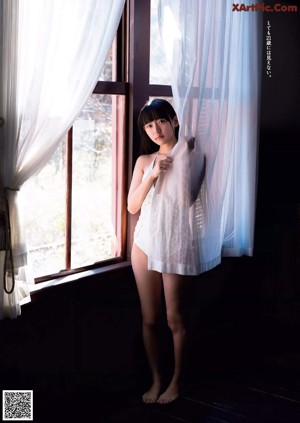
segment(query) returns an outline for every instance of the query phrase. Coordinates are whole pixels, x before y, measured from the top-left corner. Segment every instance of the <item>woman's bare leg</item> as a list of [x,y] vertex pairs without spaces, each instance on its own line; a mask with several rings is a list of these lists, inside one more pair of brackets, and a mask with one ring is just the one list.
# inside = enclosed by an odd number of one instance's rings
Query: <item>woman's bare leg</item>
[[161,300],[162,278],[161,274],[153,271],[149,271],[147,267],[148,259],[146,254],[134,244],[133,244],[131,256],[132,264],[141,305],[143,324],[143,336],[144,344],[149,364],[152,374],[153,382],[151,387],[143,396],[143,401],[146,403],[154,403],[159,396],[162,384],[160,371],[159,371],[158,348],[158,322],[161,311]]
[[182,379],[182,370],[184,354],[185,350],[186,332],[183,315],[183,309],[185,296],[185,292],[187,287],[187,281],[183,276],[172,274],[163,274],[163,283],[165,296],[166,306],[168,325],[172,332],[174,348],[174,373],[171,381],[165,392],[160,395],[157,402],[161,404],[167,404],[177,399],[180,394]]

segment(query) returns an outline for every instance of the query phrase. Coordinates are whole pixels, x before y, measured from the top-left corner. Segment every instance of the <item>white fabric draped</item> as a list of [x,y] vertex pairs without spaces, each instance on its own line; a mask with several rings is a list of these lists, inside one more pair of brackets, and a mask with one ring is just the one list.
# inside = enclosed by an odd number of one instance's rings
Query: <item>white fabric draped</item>
[[[153,199],[152,224],[153,235],[151,253],[149,257],[149,267],[155,270],[184,274],[198,274],[214,267],[221,262],[221,256],[253,255],[256,183],[257,149],[259,105],[260,59],[261,30],[259,12],[234,13],[230,2],[222,0],[160,0],[158,13],[160,30],[169,66],[175,107],[180,123],[179,142],[172,152],[174,163],[171,171],[166,173],[157,183]],[[190,208],[188,187],[193,172],[205,170],[205,178],[196,200]],[[195,137],[195,149],[190,152],[185,141],[191,137]]]
[[[41,170],[55,151],[62,137],[70,127],[93,90],[112,44],[122,13],[125,0],[42,0],[0,0],[0,63],[1,67],[0,86],[0,117],[4,119],[4,124],[0,129],[0,318],[8,316],[15,319],[20,313],[20,304],[29,299],[27,284],[33,282],[26,261],[26,245],[22,232],[21,223],[18,217],[18,191],[26,180]],[[15,281],[15,288],[11,294],[4,292],[12,290]]]

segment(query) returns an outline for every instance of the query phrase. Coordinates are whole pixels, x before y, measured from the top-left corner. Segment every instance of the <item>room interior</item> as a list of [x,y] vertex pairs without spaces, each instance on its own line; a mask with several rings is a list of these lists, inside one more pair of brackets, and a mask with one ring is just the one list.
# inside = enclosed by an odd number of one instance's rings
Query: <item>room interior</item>
[[[35,422],[62,421],[69,417],[83,421],[116,422],[209,422],[213,421],[240,422],[295,422],[300,420],[300,354],[298,339],[300,324],[300,206],[299,172],[300,154],[299,108],[298,104],[300,63],[299,58],[299,12],[293,15],[272,14],[272,78],[268,77],[262,64],[258,178],[254,257],[226,258],[214,269],[193,279],[188,305],[189,341],[187,372],[187,389],[183,399],[165,408],[155,406],[148,408],[141,404],[140,397],[149,377],[141,336],[141,322],[138,296],[128,254],[120,263],[85,272],[61,283],[35,290],[31,295],[31,302],[23,306],[21,316],[14,320],[6,319],[0,322],[1,348],[0,383],[2,389],[33,389]],[[166,356],[171,342],[164,319],[161,328],[165,341],[162,359]],[[138,153],[134,146],[128,154],[128,174]],[[171,363],[165,362],[165,372],[169,371]],[[264,26],[270,16],[263,14]]]

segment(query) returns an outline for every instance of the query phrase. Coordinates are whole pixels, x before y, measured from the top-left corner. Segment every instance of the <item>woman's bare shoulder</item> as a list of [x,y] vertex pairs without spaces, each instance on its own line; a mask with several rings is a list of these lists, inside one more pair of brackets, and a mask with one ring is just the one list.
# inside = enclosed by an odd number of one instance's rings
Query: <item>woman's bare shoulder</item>
[[144,170],[152,163],[155,158],[157,154],[158,153],[155,153],[147,155],[142,155],[138,157],[136,164],[138,166],[142,169]]

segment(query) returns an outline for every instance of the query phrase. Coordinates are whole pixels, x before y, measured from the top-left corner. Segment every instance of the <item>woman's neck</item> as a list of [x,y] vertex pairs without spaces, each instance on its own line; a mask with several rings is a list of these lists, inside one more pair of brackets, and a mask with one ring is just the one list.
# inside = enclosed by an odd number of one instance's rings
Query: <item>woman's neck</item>
[[171,144],[165,144],[161,146],[160,147],[158,151],[158,154],[167,155],[169,154],[174,147],[177,142],[177,140],[175,140],[175,142]]

